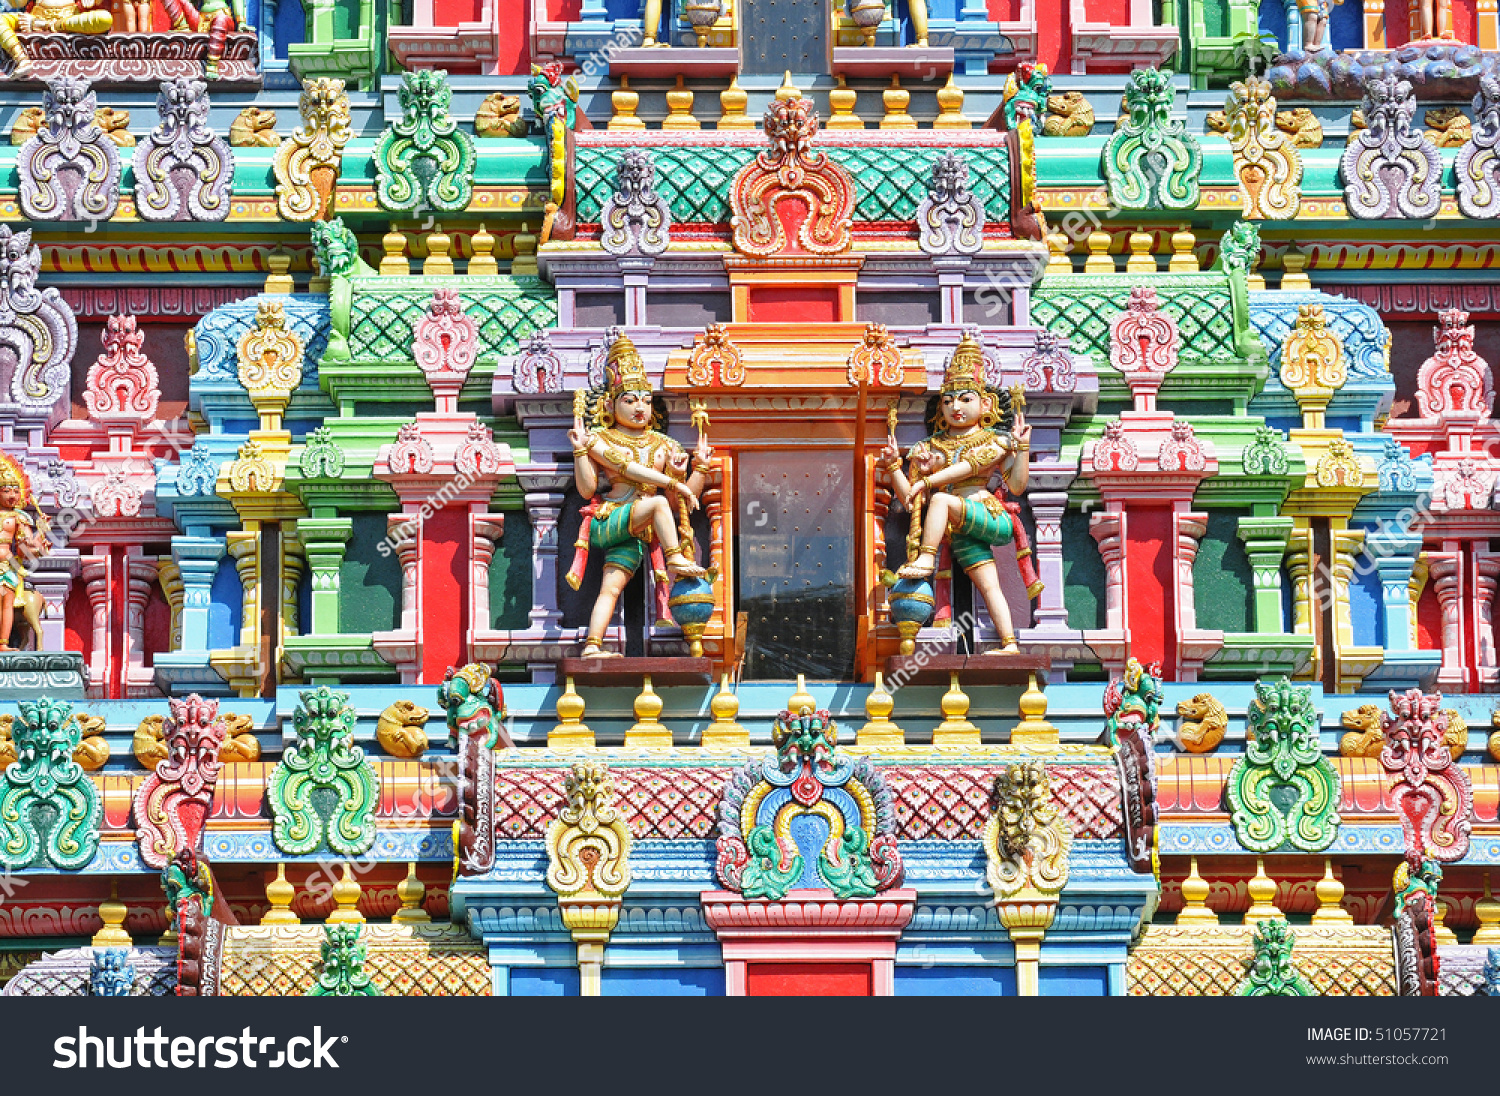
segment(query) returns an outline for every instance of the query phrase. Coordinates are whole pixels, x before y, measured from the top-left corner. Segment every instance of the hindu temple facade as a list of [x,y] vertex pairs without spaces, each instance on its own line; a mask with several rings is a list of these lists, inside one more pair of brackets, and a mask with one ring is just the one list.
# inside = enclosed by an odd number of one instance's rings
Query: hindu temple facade
[[497,0],[402,4],[176,1],[101,9],[39,3],[0,24],[0,542],[0,916],[0,991],[7,995],[1500,995],[1500,634],[1500,448],[1493,375],[1500,352],[1500,23],[1479,0],[1302,4],[1240,0],[848,0],[844,3]]

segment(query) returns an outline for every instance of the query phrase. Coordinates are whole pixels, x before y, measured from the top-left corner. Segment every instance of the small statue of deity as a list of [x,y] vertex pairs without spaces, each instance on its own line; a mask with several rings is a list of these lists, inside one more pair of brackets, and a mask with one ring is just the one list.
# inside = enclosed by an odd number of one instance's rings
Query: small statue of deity
[[26,11],[18,8],[0,12],[0,47],[16,62],[12,75],[19,78],[30,75],[32,65],[17,37],[18,33],[51,32],[87,35],[101,35],[109,32],[113,25],[113,16],[109,10],[99,7],[98,0],[34,0]]
[[1302,23],[1302,43],[1304,51],[1308,53],[1331,51],[1331,45],[1328,39],[1328,23],[1332,6],[1341,5],[1344,0],[1297,0],[1297,7]]
[[232,5],[230,0],[204,0],[197,9],[189,0],[164,0],[164,5],[171,21],[171,31],[176,32],[207,34],[208,40],[205,64],[205,76],[212,80],[218,76],[218,66],[222,58],[228,34],[246,22],[240,0]]
[[[966,333],[957,347],[945,375],[938,406],[936,433],[911,448],[908,456],[912,479],[902,470],[900,451],[893,438],[882,451],[882,465],[892,476],[895,494],[913,515],[914,536],[908,547],[917,554],[897,572],[902,580],[928,580],[934,574],[942,541],[947,537],[954,562],[966,572],[981,595],[998,632],[1003,652],[1018,652],[1010,610],[1002,590],[992,548],[1024,537],[1017,508],[992,493],[991,484],[998,478],[1014,496],[1026,491],[1031,430],[1010,391],[991,392],[986,384],[983,352],[973,335]],[[1040,589],[1026,553],[1021,568],[1031,597]],[[925,519],[920,518],[924,496],[927,504]]]
[[34,557],[45,554],[49,546],[45,518],[38,513],[35,519],[26,511],[33,503],[29,478],[19,464],[7,454],[0,453],[0,651],[11,650],[10,638],[14,623],[14,610],[19,603],[33,632],[38,649],[41,643],[40,613],[41,597],[25,587],[26,572],[22,563],[23,554]]
[[606,657],[602,640],[623,590],[650,550],[657,579],[658,620],[666,620],[667,572],[675,579],[703,578],[707,573],[686,550],[692,539],[689,515],[699,507],[699,495],[708,480],[713,452],[702,433],[693,456],[680,444],[655,428],[652,389],[639,353],[627,335],[620,334],[608,348],[603,388],[575,393],[574,424],[570,433],[577,491],[586,500],[575,558],[566,580],[578,589],[589,550],[604,552],[604,570],[600,593],[592,610],[582,657]]

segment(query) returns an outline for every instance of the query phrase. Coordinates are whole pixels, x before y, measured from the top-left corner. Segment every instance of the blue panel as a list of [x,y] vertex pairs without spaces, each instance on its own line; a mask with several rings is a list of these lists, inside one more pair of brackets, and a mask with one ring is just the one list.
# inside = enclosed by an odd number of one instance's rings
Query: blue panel
[[1363,48],[1363,5],[1346,0],[1343,4],[1332,7],[1329,19],[1329,41],[1335,51],[1358,50]]
[[1381,585],[1378,570],[1370,556],[1361,554],[1355,557],[1355,570],[1350,586],[1351,617],[1353,628],[1353,643],[1360,646],[1380,646],[1383,642],[1381,635],[1383,618]]
[[1041,996],[1108,996],[1108,968],[1104,966],[1059,966],[1049,967],[1044,965],[1039,968],[1039,990]]
[[562,968],[512,967],[510,975],[510,995],[514,997],[567,996],[578,996],[580,992],[580,977],[577,968]]
[[721,967],[709,968],[637,969],[607,967],[601,973],[601,996],[725,996],[725,970]]
[[302,3],[298,0],[281,0],[276,9],[274,25],[275,54],[279,58],[285,59],[288,55],[288,45],[292,43],[303,43],[306,39],[306,20]]
[[220,564],[211,588],[211,600],[209,608],[209,649],[226,649],[237,645],[242,624],[242,604],[243,590],[233,560],[225,559]]
[[1015,968],[982,966],[968,967],[911,967],[898,965],[895,969],[894,988],[896,996],[1015,996]]
[[[641,0],[605,0],[604,7],[610,20],[631,20],[639,22],[643,15],[643,8]],[[676,10],[676,5],[664,3],[662,7],[664,24],[668,21]]]
[[1274,34],[1282,50],[1287,47],[1287,21],[1285,5],[1279,0],[1261,0],[1259,7],[1259,29]]

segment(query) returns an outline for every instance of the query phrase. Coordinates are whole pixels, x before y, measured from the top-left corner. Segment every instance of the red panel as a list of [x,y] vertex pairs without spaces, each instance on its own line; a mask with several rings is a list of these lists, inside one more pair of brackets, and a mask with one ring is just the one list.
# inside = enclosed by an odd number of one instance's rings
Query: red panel
[[873,996],[873,971],[870,963],[751,963],[747,965],[746,996]]
[[1146,665],[1161,660],[1166,681],[1175,679],[1175,628],[1172,611],[1172,512],[1168,506],[1139,506],[1128,509],[1125,526],[1127,538],[1125,576],[1128,593],[1128,627],[1131,635],[1130,654]]
[[143,636],[146,664],[152,666],[154,654],[171,650],[171,613],[169,604],[159,586],[153,586],[147,603],[144,621]]
[[83,582],[75,582],[72,587],[65,608],[64,616],[65,628],[65,650],[82,653],[86,664],[92,655],[92,614]]
[[[528,23],[528,0],[494,0],[498,5],[498,16],[500,32],[496,65],[500,75],[524,75],[529,73],[530,57],[529,49],[530,37],[526,30]],[[562,9],[566,14],[559,14],[556,18],[570,21],[578,19],[581,11],[581,0],[563,0]]]
[[1418,648],[1424,650],[1443,650],[1441,606],[1430,578],[1420,597],[1418,605]]
[[456,27],[459,23],[476,21],[480,14],[480,5],[474,0],[433,0],[433,22],[436,27]]
[[[1408,0],[1386,0],[1385,13],[1386,43],[1391,48],[1397,48],[1414,39],[1410,29],[1410,8]],[[1460,1],[1451,5],[1453,29],[1458,42],[1474,42],[1474,4]]]
[[467,509],[450,507],[439,511],[423,522],[422,568],[423,642],[422,682],[434,684],[441,682],[447,667],[463,665],[463,639],[468,623],[467,585],[462,574],[468,555],[466,544],[470,532]]
[[800,288],[751,286],[748,291],[748,321],[752,323],[777,322],[797,322],[820,323],[837,322],[839,291],[837,286]]
[[581,17],[582,0],[545,0],[547,15],[548,20],[568,22],[578,21]]

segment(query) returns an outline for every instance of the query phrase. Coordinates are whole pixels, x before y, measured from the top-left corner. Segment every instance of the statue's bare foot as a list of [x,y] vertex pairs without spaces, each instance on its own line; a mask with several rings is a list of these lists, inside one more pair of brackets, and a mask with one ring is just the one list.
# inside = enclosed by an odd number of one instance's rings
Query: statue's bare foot
[[934,574],[936,567],[936,553],[924,548],[915,559],[899,568],[897,573],[899,578],[906,579],[924,579],[929,578]]
[[1021,654],[1020,648],[1015,640],[1011,640],[1007,643],[1005,643],[1000,647],[990,649],[984,653],[990,655],[1013,654]]
[[580,657],[587,659],[599,659],[615,657],[621,657],[617,652],[609,651],[600,646],[586,645],[582,651]]
[[671,558],[667,562],[667,567],[674,579],[691,578],[706,578],[707,570],[690,559],[684,553]]

